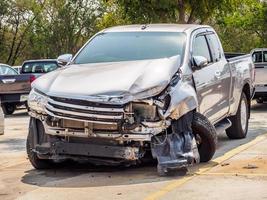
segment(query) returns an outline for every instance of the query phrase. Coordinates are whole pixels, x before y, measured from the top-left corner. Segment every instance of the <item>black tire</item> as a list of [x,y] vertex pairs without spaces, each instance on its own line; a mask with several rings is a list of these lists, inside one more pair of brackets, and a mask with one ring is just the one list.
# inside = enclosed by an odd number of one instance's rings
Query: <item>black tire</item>
[[260,104],[264,103],[263,99],[256,99],[256,101],[259,105]]
[[16,108],[16,105],[14,104],[8,103],[4,103],[6,104],[2,104],[2,108],[5,115],[9,115],[13,114]]
[[[232,126],[226,130],[226,135],[227,133],[228,138],[233,139],[242,139],[246,137],[248,129],[249,110],[248,101],[246,95],[243,93],[242,93],[239,105],[238,110],[235,116],[230,117],[229,119],[231,120],[232,124]],[[242,127],[241,118],[241,107],[242,101],[244,101],[246,108],[246,119],[245,126],[244,130]]]
[[[30,120],[29,131],[27,138],[26,145],[27,154],[30,162],[31,162],[32,166],[36,169],[47,169],[51,168],[51,164],[54,164],[50,161],[52,160],[44,159],[40,159],[37,154],[37,153],[33,151],[35,143],[34,140],[35,140],[34,137],[37,137],[34,134],[32,123],[36,123],[36,119],[35,121],[32,117]],[[37,125],[36,126],[37,128]],[[38,132],[38,129],[37,130]]]
[[199,113],[194,113],[194,119],[192,125],[192,129],[196,139],[198,145],[198,149],[200,156],[200,162],[207,162],[211,160],[216,150],[217,142],[217,136],[216,131],[214,127],[205,116],[204,116]]

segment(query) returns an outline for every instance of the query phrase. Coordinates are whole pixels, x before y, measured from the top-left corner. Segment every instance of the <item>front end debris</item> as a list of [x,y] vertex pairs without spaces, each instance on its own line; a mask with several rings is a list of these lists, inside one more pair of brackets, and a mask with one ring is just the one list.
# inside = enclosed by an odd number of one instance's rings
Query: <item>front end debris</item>
[[159,136],[153,136],[151,143],[152,154],[154,158],[157,158],[158,162],[158,170],[159,174],[167,174],[169,170],[178,169],[184,168],[194,164],[195,163],[199,163],[200,159],[195,138],[194,137],[191,126],[192,126],[193,112],[191,112],[181,117],[179,120],[173,121],[171,128],[172,130],[170,134],[163,134]]

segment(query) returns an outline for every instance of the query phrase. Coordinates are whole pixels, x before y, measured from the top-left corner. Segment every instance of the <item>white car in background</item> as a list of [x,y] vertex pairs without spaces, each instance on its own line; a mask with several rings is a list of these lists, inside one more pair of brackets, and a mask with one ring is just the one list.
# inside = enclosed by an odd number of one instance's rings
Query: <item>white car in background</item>
[[262,103],[265,101],[267,101],[267,48],[258,48],[260,49],[255,49],[251,52],[253,60],[255,67],[256,72],[255,83],[255,92],[254,99],[256,99],[257,103]]

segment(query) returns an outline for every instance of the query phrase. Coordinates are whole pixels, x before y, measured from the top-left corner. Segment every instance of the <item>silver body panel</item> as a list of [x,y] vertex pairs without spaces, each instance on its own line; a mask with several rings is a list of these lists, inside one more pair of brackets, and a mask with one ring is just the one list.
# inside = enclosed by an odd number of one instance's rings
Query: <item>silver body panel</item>
[[[267,62],[263,61],[261,62],[255,62],[256,75],[255,80],[255,92],[256,94],[259,93],[258,98],[262,93],[263,95],[266,94],[267,96]],[[259,49],[254,49],[252,52],[252,54],[256,52],[261,52],[263,55],[263,52],[267,52],[267,48],[263,48]]]

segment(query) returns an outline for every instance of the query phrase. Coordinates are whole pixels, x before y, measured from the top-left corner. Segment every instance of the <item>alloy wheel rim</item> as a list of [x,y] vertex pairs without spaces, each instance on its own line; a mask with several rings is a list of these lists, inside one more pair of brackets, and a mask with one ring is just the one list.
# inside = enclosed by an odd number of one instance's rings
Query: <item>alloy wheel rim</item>
[[247,107],[244,99],[242,99],[241,104],[241,108],[240,106],[241,111],[240,113],[241,117],[240,115],[241,121],[241,125],[242,129],[245,133],[246,129],[247,123]]

